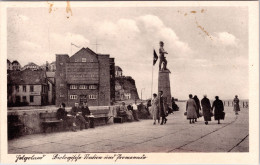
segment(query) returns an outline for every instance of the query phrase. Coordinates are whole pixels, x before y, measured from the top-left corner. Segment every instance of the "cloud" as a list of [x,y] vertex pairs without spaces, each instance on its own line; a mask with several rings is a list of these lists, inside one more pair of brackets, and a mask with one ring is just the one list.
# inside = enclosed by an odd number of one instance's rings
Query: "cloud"
[[237,47],[238,45],[239,40],[232,34],[227,32],[217,32],[219,33],[214,33],[214,34],[212,38],[213,42],[217,45],[226,46]]
[[[71,44],[72,43],[78,46],[79,47],[86,47],[90,42],[89,40],[82,35],[80,34],[72,33],[68,32],[64,34],[58,33],[51,33],[50,36],[50,40],[51,50],[52,50],[54,54],[65,53],[66,53],[70,54],[71,48],[70,46]],[[73,47],[73,51],[72,54],[75,51]],[[80,48],[75,48],[78,49]],[[62,49],[62,53],[61,51]]]
[[30,50],[30,51],[39,49],[40,47],[41,49],[41,46],[35,43],[28,41],[22,41],[20,42],[20,46],[21,46],[23,50]]

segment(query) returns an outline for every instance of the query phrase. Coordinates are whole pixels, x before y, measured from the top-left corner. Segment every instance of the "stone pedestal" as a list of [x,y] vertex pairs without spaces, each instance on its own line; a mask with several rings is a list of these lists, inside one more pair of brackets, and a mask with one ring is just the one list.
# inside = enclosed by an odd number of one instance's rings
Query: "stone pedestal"
[[169,76],[170,72],[167,70],[162,70],[164,71],[159,71],[158,84],[158,92],[161,91],[163,91],[163,96],[166,97],[167,97],[167,103],[171,105],[171,95],[170,80]]

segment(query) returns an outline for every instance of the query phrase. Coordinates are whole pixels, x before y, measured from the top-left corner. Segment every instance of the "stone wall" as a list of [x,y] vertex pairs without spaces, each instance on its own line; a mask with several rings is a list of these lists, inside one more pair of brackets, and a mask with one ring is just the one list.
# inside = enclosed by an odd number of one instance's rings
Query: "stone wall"
[[[13,115],[18,116],[19,122],[24,125],[22,131],[21,129],[21,134],[24,135],[35,134],[39,133],[43,133],[43,130],[41,125],[42,121],[42,119],[40,119],[40,113],[42,113],[49,112],[47,113],[56,112],[58,108],[54,107],[47,110],[48,109],[43,109],[25,110],[8,110],[8,116]],[[108,124],[113,124],[113,117],[117,115],[116,114],[115,107],[111,106],[91,106],[93,107],[89,107],[90,111],[97,110],[99,110],[103,108],[109,108],[109,116],[114,116],[109,119]],[[95,124],[96,126],[105,124],[101,121],[97,121]],[[66,107],[66,111],[70,111],[71,109],[71,107]]]

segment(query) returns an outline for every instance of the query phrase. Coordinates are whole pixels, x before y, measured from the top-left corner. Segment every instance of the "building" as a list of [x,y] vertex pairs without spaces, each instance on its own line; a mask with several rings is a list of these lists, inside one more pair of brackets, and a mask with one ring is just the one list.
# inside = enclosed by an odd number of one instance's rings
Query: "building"
[[123,75],[123,71],[122,70],[119,66],[115,66],[115,77],[122,77]]
[[111,102],[115,102],[115,65],[114,58],[110,58],[110,90],[111,96],[110,94]]
[[46,76],[48,85],[48,104],[51,105],[55,105],[56,94],[55,89],[55,72],[46,72]]
[[115,99],[116,101],[125,100],[135,100],[139,99],[139,98],[136,87],[135,82],[135,81],[132,77],[128,76],[123,76],[123,72],[121,68],[119,66],[115,66]]
[[21,70],[21,67],[20,63],[16,60],[15,59],[12,63],[12,70]]
[[56,62],[55,61],[49,64],[49,71],[54,72],[56,71]]
[[63,101],[67,106],[73,106],[75,102],[81,103],[86,100],[90,106],[101,106],[110,105],[111,97],[111,76],[112,72],[110,68],[113,61],[108,54],[97,54],[88,48],[83,48],[70,57],[66,54],[57,54],[56,57],[56,105],[60,105]]
[[37,71],[25,70],[23,71],[12,71],[7,75],[8,83],[8,106],[32,105],[46,105],[48,101],[48,88],[47,82],[46,75],[44,71]]
[[32,62],[29,63],[23,67],[22,68],[21,70],[27,70],[28,69],[33,71],[41,69],[40,68],[40,67],[34,63]]

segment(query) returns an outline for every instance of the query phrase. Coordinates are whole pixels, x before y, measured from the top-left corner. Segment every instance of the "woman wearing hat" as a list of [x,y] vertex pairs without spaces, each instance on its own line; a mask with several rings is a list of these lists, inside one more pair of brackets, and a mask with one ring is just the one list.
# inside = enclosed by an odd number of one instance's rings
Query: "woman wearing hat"
[[197,115],[196,111],[197,107],[196,102],[195,102],[193,98],[192,100],[192,93],[191,95],[190,93],[189,98],[186,103],[187,118],[190,122],[190,124],[193,123],[195,123],[194,120],[197,119]]
[[213,103],[212,107],[212,111],[215,107],[214,116],[215,120],[218,120],[218,124],[220,124],[220,120],[223,119],[224,106],[222,100],[221,101],[217,95],[215,98],[216,99]]
[[203,99],[201,101],[202,108],[204,120],[206,125],[208,124],[208,121],[211,121],[211,113],[210,109],[211,111],[211,106],[210,101],[207,97],[207,95],[205,94]]

